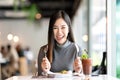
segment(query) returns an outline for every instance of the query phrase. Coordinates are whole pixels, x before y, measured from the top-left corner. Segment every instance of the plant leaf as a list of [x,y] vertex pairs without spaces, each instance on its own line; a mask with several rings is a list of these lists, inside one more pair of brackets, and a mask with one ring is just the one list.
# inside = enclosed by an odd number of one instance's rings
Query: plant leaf
[[86,50],[83,50],[81,58],[84,59],[88,59],[88,55]]

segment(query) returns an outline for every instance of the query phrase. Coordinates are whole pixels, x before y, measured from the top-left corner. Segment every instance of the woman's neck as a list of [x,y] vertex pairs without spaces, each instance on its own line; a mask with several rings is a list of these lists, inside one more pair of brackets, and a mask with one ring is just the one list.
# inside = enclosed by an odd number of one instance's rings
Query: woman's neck
[[69,40],[67,40],[62,44],[60,44],[56,43],[56,45],[60,48],[65,47],[69,44]]

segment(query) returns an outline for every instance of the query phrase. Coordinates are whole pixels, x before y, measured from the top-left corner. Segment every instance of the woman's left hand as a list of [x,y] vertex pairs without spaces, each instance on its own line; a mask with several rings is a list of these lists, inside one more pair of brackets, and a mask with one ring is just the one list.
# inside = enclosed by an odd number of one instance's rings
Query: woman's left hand
[[82,72],[82,61],[81,63],[80,57],[77,57],[74,62],[73,67],[75,71],[75,72],[80,73]]

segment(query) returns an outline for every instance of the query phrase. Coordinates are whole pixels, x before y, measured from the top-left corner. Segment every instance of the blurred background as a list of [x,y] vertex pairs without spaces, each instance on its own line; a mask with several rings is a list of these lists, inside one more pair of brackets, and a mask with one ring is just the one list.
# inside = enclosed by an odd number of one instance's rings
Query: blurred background
[[[120,28],[119,20],[120,18],[119,14],[120,12],[120,0],[113,1],[103,0],[0,0],[0,54],[0,65],[1,79],[5,79],[14,75],[33,75],[37,70],[37,60],[38,54],[40,47],[46,44],[47,44],[47,39],[49,19],[52,13],[53,13],[57,10],[64,10],[68,13],[70,17],[72,22],[72,26],[76,43],[81,46],[82,49],[87,49],[88,51],[89,56],[93,59],[93,73],[96,74],[110,74],[120,78],[120,68],[119,70],[120,65],[118,62],[118,60],[120,56]],[[99,70],[102,65],[104,68],[101,73]],[[113,67],[112,63],[113,64],[114,62],[115,66]],[[114,22],[116,24],[111,24]],[[105,60],[102,58],[105,57]],[[114,14],[116,14],[116,18],[115,16]],[[106,56],[103,55],[106,54]]]

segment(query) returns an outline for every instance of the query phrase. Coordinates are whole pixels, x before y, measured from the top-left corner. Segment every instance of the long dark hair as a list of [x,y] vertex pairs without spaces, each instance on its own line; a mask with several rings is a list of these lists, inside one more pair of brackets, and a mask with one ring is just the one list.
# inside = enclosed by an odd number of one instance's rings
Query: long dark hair
[[73,32],[72,31],[71,26],[71,22],[70,18],[66,12],[62,10],[60,10],[56,12],[50,17],[49,27],[48,32],[48,51],[47,56],[50,62],[52,63],[52,57],[54,56],[52,56],[55,42],[54,37],[53,31],[53,27],[57,19],[61,18],[64,19],[64,20],[67,24],[69,28],[69,30],[68,37],[67,37],[69,41],[74,42]]

